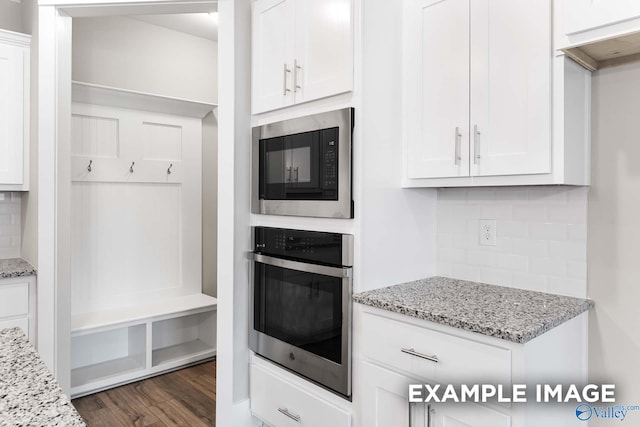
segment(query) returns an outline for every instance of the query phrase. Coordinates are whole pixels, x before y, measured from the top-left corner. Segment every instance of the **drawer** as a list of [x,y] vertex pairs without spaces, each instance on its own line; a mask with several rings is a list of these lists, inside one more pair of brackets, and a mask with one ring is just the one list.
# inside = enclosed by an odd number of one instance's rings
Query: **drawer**
[[[361,325],[363,333],[362,338],[364,357],[388,365],[393,368],[406,372],[415,377],[442,383],[453,383],[486,382],[496,384],[511,384],[511,350],[455,336],[368,313],[363,313]],[[433,356],[437,361],[425,358]]]
[[4,285],[0,285],[0,318],[18,316],[24,316],[29,314],[29,285],[28,281],[23,283],[16,283]]
[[349,427],[351,423],[351,417],[349,413],[279,377],[252,363],[250,371],[251,410],[254,415],[272,426],[285,427],[301,426],[306,427]]
[[8,320],[0,320],[0,330],[7,328],[20,327],[23,331],[25,335],[29,338],[29,322],[28,318],[24,317],[23,318],[19,318]]

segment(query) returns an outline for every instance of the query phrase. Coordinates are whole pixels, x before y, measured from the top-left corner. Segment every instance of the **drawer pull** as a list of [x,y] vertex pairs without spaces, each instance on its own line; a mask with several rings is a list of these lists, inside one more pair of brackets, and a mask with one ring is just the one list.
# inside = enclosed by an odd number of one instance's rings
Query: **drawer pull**
[[403,348],[402,347],[401,352],[414,356],[425,359],[431,361],[438,364],[439,360],[436,355],[428,355],[421,353],[417,352],[412,348]]
[[278,408],[278,411],[283,414],[295,421],[299,423],[301,419],[300,415],[295,414],[291,412],[286,408]]

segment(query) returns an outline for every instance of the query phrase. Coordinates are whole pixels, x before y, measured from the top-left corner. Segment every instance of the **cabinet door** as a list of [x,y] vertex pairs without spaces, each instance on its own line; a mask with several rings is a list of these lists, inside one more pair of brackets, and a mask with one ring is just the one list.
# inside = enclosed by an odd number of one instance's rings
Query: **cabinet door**
[[430,425],[427,427],[448,427],[452,426],[461,427],[511,427],[511,417],[492,409],[472,403],[455,403],[447,404],[443,403],[439,404],[435,403],[428,406]]
[[0,184],[23,184],[24,180],[23,176],[24,126],[24,52],[23,48],[7,45],[0,45]]
[[427,409],[424,403],[409,403],[408,396],[408,384],[418,384],[421,382],[391,371],[363,361],[362,367],[363,388],[362,392],[363,400],[362,417],[363,421],[360,425],[376,427],[395,427],[399,426],[418,427],[427,427]]
[[295,13],[295,0],[259,0],[254,3],[252,23],[252,113],[258,113],[284,107],[292,104],[294,100],[293,91],[293,85]]
[[352,0],[297,0],[296,7],[296,32],[295,36],[296,46],[294,69],[294,83],[295,103],[309,101],[353,90],[353,21]]
[[474,0],[471,6],[471,175],[476,176],[549,173],[551,169],[551,89],[552,61],[551,0]]
[[563,16],[565,33],[572,34],[602,26],[616,23],[640,17],[640,2],[637,0],[608,0],[604,1],[584,0],[563,0],[564,6]]
[[408,0],[405,5],[404,22],[404,91],[405,137],[407,178],[427,178],[469,176],[469,28],[469,0]]

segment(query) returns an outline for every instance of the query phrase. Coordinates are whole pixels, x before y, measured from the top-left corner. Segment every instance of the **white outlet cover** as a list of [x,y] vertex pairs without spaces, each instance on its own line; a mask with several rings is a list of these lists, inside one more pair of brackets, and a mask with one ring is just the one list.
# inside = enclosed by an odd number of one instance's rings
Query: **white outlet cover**
[[496,246],[497,242],[497,229],[496,220],[479,220],[479,244],[483,246]]

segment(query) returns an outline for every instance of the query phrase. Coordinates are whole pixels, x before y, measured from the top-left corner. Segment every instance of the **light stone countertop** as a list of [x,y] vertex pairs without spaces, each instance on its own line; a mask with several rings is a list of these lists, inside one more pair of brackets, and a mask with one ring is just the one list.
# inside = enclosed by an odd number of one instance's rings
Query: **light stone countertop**
[[594,303],[590,300],[466,281],[441,277],[433,277],[357,294],[353,295],[353,300],[358,303],[481,334],[519,343],[525,343],[593,307]]
[[41,427],[47,426],[74,427],[82,427],[86,426],[84,422],[58,384],[20,328],[0,329],[0,427],[18,426]]
[[12,258],[10,259],[0,259],[0,279],[19,277],[30,276],[36,276],[36,270],[31,264],[24,260],[20,258]]

